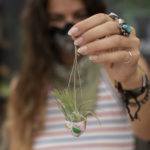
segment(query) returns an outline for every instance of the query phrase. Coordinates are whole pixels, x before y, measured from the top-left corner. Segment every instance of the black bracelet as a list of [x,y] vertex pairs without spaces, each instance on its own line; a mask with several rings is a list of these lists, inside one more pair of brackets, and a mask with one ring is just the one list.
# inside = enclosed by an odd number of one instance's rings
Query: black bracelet
[[[123,100],[125,104],[129,115],[131,120],[134,121],[136,119],[138,119],[138,112],[140,111],[141,105],[141,104],[145,104],[148,100],[150,96],[150,85],[148,81],[148,77],[147,76],[141,68],[142,74],[142,86],[141,88],[137,88],[133,90],[124,90],[122,87],[121,83],[115,81],[115,86],[118,90],[119,94],[120,92],[121,97]],[[128,106],[136,106],[137,108],[137,109],[134,115],[132,115],[130,111],[130,107]],[[143,100],[138,101],[137,98],[141,95],[145,93],[146,91],[146,94],[144,98],[143,99]],[[134,102],[131,101],[135,100],[134,101]]]

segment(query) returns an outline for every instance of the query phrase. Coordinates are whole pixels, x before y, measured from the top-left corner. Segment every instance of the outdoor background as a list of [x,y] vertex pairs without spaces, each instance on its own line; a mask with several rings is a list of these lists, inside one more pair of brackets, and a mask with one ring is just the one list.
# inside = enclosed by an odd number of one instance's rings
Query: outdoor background
[[[6,100],[9,93],[9,85],[12,78],[17,72],[20,66],[21,60],[21,34],[22,31],[21,26],[21,21],[20,16],[24,6],[25,2],[25,0],[0,0],[0,117],[2,120],[2,115],[4,111],[5,105]],[[114,12],[126,20],[127,23],[135,27],[137,31],[137,35],[141,40],[142,41],[141,46],[141,53],[144,55],[148,62],[150,62],[150,7],[150,0],[105,0],[107,4],[109,13],[110,12]]]
[[[9,90],[9,84],[13,76],[16,74],[21,62],[21,56],[20,58],[21,52],[21,21],[20,17],[25,3],[25,0],[0,0],[0,95],[1,99],[5,99],[5,97],[7,97]],[[148,54],[150,57],[150,4],[150,0],[105,0],[107,4],[109,13],[110,12],[114,12],[126,20],[127,23],[135,27],[137,32],[138,37],[142,40],[141,47],[142,54],[143,52],[148,60]]]

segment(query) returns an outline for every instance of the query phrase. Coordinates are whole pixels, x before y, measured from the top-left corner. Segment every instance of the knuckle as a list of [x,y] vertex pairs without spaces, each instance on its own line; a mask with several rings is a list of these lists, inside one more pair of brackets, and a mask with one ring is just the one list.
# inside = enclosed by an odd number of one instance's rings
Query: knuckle
[[82,45],[88,42],[89,37],[90,37],[89,33],[85,32],[87,33],[82,34],[82,36],[83,40],[81,45]]
[[140,51],[138,51],[137,50],[136,55],[137,60],[139,60],[141,56]]
[[105,14],[101,13],[97,13],[99,14],[96,14],[98,18],[101,18],[105,16]]
[[134,38],[132,44],[133,42],[135,47],[140,47],[140,39],[136,37]]
[[[79,32],[84,29],[84,27],[86,26],[86,24],[83,25],[83,22],[82,21],[76,24],[76,27],[80,30],[78,32]],[[85,25],[85,26],[84,25]]]
[[134,62],[137,63],[140,58],[140,53],[141,52],[137,51],[134,53]]
[[135,28],[131,26],[131,31],[134,33],[132,34],[136,34],[136,32]]
[[115,45],[121,45],[122,40],[121,36],[117,35],[114,35],[114,40],[113,41]]
[[140,47],[140,43],[141,43],[139,38],[136,38],[137,43],[138,47]]
[[82,34],[82,38],[84,39],[82,44],[84,44],[93,40],[96,35],[96,31],[93,29],[91,29]]
[[111,30],[116,30],[116,22],[112,21],[109,21],[107,25],[108,25],[108,29]]
[[97,19],[100,20],[98,19],[107,20],[107,15],[103,13],[99,13],[95,15],[96,19]]
[[140,52],[139,50],[133,50],[132,53],[133,57],[132,62],[134,64],[136,64],[140,58],[141,57]]

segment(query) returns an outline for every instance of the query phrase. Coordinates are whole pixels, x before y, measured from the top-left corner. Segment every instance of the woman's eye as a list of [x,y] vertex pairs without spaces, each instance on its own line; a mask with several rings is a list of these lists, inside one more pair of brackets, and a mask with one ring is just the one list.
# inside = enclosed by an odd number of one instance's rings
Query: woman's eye
[[51,22],[59,22],[64,21],[64,17],[62,16],[50,16],[49,19]]

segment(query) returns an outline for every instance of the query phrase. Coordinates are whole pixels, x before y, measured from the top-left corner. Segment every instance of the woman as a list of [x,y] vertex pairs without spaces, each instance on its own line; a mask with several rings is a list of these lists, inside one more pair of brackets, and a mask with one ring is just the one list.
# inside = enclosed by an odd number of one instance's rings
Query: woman
[[[87,127],[87,133],[79,138],[75,139],[65,132],[62,126],[59,129],[59,124],[62,125],[65,119],[54,104],[51,92],[53,88],[65,88],[67,84],[69,73],[73,62],[74,54],[72,41],[70,37],[65,34],[71,28],[68,35],[71,35],[75,45],[80,46],[78,52],[84,55],[90,54],[90,60],[98,64],[103,64],[104,68],[109,76],[110,80],[115,80],[122,85],[123,90],[133,90],[142,86],[142,74],[139,64],[148,77],[148,68],[140,56],[139,48],[140,44],[133,28],[129,36],[120,35],[121,32],[118,26],[118,17],[114,15],[110,15],[103,14],[106,12],[105,7],[102,1],[96,0],[30,0],[26,8],[24,15],[24,22],[27,34],[26,41],[26,51],[23,66],[17,78],[13,81],[11,93],[8,106],[8,116],[7,123],[10,130],[10,150],[28,150],[33,149],[37,150],[56,149],[93,149],[117,149],[121,150],[134,149],[134,140],[130,126],[126,115],[119,104],[117,97],[113,94],[111,86],[104,73],[102,72],[100,86],[98,84],[98,69],[93,64],[88,64],[89,60],[87,61],[88,56],[82,56],[78,57],[83,84],[82,84],[88,93],[96,95],[98,97],[101,93],[96,94],[97,87],[107,92],[102,92],[103,100],[99,96],[99,100],[95,101],[97,106],[100,104],[101,110],[95,108],[95,111],[102,121],[102,127],[100,127],[94,122],[93,118],[89,117],[89,124]],[[147,134],[150,123],[149,110],[150,103],[149,101],[141,107],[139,114],[141,122],[137,120],[131,123],[134,134],[142,139],[146,140],[150,140],[150,134]],[[129,108],[133,115],[138,106]],[[145,93],[140,94],[140,100],[145,97]],[[106,108],[106,101],[113,106]],[[93,86],[93,92],[89,93]]]

